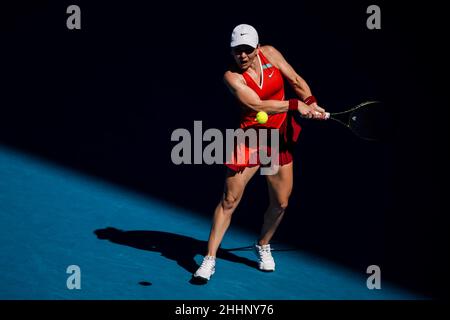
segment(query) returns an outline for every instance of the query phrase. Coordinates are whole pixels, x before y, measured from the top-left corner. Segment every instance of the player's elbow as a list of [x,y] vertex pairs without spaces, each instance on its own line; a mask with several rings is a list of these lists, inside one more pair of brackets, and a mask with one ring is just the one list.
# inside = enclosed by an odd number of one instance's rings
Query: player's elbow
[[306,90],[308,86],[307,85],[306,83],[300,76],[296,75],[295,76],[288,80],[291,80],[289,81],[292,87],[296,90],[298,90],[302,91]]
[[264,104],[263,105],[262,101],[253,101],[246,104],[246,106],[252,110],[257,112],[261,111],[265,111],[266,112]]

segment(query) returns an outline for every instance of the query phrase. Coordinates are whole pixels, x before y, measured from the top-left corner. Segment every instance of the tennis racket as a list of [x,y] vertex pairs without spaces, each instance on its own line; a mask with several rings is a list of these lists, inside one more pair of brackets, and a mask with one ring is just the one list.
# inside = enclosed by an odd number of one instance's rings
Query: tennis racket
[[345,111],[331,113],[327,113],[327,119],[333,120],[349,129],[357,136],[362,139],[370,141],[378,141],[383,140],[389,136],[393,129],[391,114],[384,104],[380,101],[365,101]]

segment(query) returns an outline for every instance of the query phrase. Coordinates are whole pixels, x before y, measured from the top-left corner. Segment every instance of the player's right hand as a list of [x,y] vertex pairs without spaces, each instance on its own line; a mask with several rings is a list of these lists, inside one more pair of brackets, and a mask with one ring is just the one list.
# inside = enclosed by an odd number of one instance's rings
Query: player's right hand
[[309,105],[313,108],[313,118],[315,119],[322,120],[326,120],[329,118],[329,114],[321,107],[315,102]]
[[298,111],[299,111],[302,117],[309,119],[325,120],[328,119],[328,115],[324,109],[320,107],[315,103],[310,105],[306,105],[306,104],[300,101],[299,102],[298,107]]

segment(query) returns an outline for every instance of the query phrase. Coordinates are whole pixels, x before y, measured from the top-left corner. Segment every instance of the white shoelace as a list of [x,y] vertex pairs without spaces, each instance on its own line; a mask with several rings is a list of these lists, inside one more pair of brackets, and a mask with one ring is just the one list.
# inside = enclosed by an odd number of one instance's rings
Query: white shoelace
[[270,247],[265,247],[261,246],[260,250],[259,248],[259,253],[261,257],[261,260],[265,262],[265,261],[272,260],[271,250]]
[[215,258],[213,257],[205,257],[201,265],[201,268],[206,268],[210,270],[212,270],[215,266]]

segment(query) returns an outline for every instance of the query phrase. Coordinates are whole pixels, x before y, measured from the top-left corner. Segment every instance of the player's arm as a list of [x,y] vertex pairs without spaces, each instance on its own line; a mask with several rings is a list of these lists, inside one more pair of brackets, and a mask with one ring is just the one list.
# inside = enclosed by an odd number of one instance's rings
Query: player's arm
[[[245,106],[257,112],[262,111],[271,114],[286,112],[289,110],[289,101],[269,100],[261,100],[257,94],[249,87],[246,84],[239,74],[227,71],[224,76],[224,81],[230,90],[233,95]],[[299,105],[298,109],[303,116],[310,116],[310,108],[304,108],[305,104],[299,101]]]
[[[311,89],[307,83],[294,69],[286,60],[283,56],[278,50],[271,46],[264,46],[264,53],[279,69],[288,82],[294,90],[295,92],[303,101],[312,95]],[[316,102],[309,104],[313,110],[324,114],[325,110],[318,106]]]

